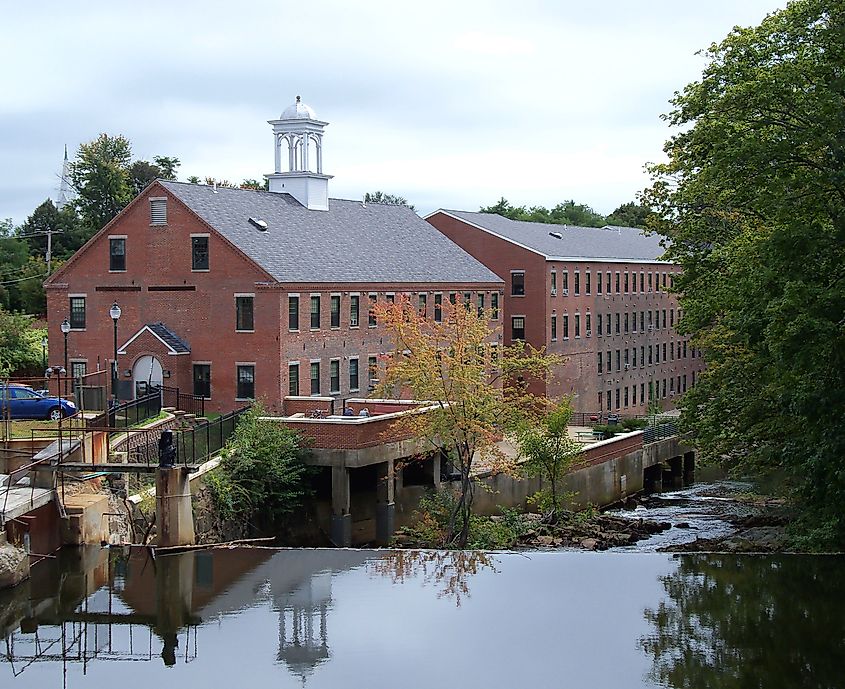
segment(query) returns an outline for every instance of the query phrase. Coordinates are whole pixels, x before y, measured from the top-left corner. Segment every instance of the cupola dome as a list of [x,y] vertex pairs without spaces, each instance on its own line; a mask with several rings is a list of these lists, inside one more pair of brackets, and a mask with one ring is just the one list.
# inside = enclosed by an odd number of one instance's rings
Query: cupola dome
[[304,119],[317,120],[316,115],[313,109],[309,106],[302,102],[300,96],[296,96],[296,102],[285,109],[282,113],[279,119],[282,120],[289,120]]

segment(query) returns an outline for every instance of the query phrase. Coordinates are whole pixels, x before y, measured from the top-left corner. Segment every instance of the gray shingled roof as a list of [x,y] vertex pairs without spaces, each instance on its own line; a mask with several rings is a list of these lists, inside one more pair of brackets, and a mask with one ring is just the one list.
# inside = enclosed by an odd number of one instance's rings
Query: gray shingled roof
[[152,331],[177,353],[186,353],[191,351],[189,344],[182,339],[161,322],[146,324],[146,326]]
[[[216,194],[211,186],[162,181],[163,186],[280,282],[368,282],[387,283],[420,282],[446,283],[501,282],[500,278],[422,219],[408,207],[330,199],[328,211],[308,210],[288,194],[264,191],[218,188]],[[266,221],[268,229],[262,232],[250,222],[250,218]]]
[[[512,220],[496,214],[450,210],[441,211],[452,215],[542,254],[551,259],[572,258],[657,261],[665,251],[660,245],[661,236],[656,235],[646,236],[641,229],[620,227],[604,228],[593,228]],[[548,234],[551,232],[561,234],[560,239]]]

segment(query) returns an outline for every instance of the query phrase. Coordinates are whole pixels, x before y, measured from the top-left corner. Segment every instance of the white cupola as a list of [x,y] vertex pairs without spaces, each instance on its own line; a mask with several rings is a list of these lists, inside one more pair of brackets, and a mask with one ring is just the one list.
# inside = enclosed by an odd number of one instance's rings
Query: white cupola
[[[266,176],[269,182],[269,191],[290,194],[309,210],[328,210],[328,181],[332,177],[322,173],[322,142],[324,129],[329,123],[318,120],[313,110],[297,96],[296,102],[284,110],[279,119],[267,121],[273,127],[275,162],[275,172]],[[287,167],[283,170],[283,146],[286,150]]]

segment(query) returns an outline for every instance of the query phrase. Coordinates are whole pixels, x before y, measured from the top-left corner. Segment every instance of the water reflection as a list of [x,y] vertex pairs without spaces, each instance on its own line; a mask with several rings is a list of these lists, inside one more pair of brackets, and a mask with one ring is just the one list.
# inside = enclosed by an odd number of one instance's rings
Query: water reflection
[[424,584],[435,586],[438,598],[451,598],[459,608],[462,600],[470,595],[469,579],[483,570],[497,571],[491,554],[480,551],[428,551],[398,550],[388,552],[370,562],[370,571],[379,575],[390,577],[394,584],[401,584],[412,578],[421,578]]
[[667,596],[656,607],[646,609],[645,618],[653,626],[653,632],[641,640],[642,649],[654,659],[649,679],[660,686],[677,687],[833,687],[845,685],[845,601],[842,596],[845,574],[842,558],[821,556],[742,556],[722,554],[696,554],[677,558],[677,568],[661,578]]
[[[845,646],[845,603],[838,597],[845,579],[845,558],[699,555],[563,553],[491,554],[475,552],[227,549],[150,558],[145,550],[113,551],[94,549],[63,552],[61,558],[34,569],[33,580],[0,596],[0,632],[6,646],[0,664],[0,685],[5,689],[147,688],[157,682],[167,686],[237,686],[310,687],[358,686],[427,688],[434,686],[499,687],[595,686],[654,687],[838,686]],[[507,649],[507,662],[488,661],[490,649]]]

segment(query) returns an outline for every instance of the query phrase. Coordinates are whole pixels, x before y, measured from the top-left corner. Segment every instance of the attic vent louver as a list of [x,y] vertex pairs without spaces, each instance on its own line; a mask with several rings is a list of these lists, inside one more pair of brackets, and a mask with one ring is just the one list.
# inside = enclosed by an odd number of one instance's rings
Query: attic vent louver
[[557,232],[549,232],[548,235],[557,239],[562,239],[562,234]]
[[248,221],[260,231],[264,232],[268,230],[268,225],[266,221],[252,217],[250,217]]

